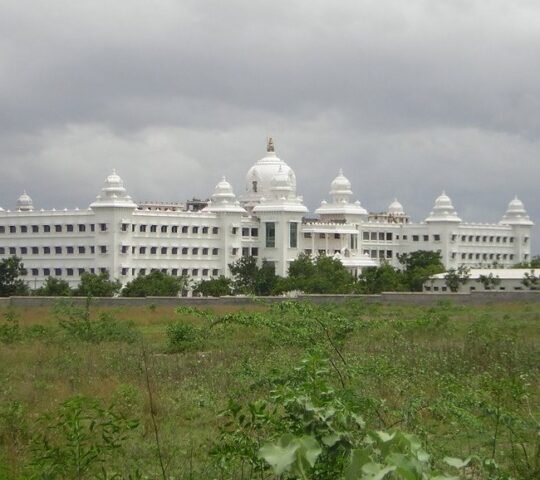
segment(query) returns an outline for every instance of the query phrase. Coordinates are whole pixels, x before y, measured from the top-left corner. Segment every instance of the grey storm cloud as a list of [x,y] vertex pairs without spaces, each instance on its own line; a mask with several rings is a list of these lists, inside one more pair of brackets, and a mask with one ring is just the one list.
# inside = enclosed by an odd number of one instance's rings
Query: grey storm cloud
[[526,0],[447,0],[241,1],[169,0],[67,1],[4,0],[0,6],[0,163],[2,170],[1,207],[10,208],[25,187],[40,207],[88,206],[110,169],[117,168],[136,199],[183,200],[192,196],[207,197],[223,173],[241,194],[244,172],[263,154],[266,135],[275,135],[279,155],[297,171],[299,192],[313,210],[326,195],[339,166],[344,168],[365,208],[382,211],[396,195],[416,220],[424,219],[441,189],[446,189],[463,219],[498,222],[514,193],[521,197],[535,222],[540,221],[538,182],[540,171],[540,4]]

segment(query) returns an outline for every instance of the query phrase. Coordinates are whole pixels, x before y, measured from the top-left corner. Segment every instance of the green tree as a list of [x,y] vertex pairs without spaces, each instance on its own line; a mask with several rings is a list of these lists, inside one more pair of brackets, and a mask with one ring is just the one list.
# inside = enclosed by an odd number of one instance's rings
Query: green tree
[[68,282],[64,280],[49,276],[43,286],[35,290],[33,294],[40,296],[70,296],[73,294],[73,290],[70,287]]
[[449,269],[445,276],[445,281],[446,285],[450,290],[452,292],[457,292],[460,285],[464,285],[470,277],[470,268],[464,265],[460,265],[457,269]]
[[81,275],[79,287],[75,290],[75,294],[79,296],[96,297],[111,297],[118,293],[122,286],[119,280],[111,280],[108,272],[102,272],[99,274],[85,272]]
[[402,254],[397,257],[399,261],[404,267],[404,276],[408,289],[412,291],[422,291],[424,282],[431,276],[445,271],[440,252],[420,250],[414,252]]
[[140,275],[132,281],[128,282],[122,290],[121,295],[127,297],[167,296],[177,296],[184,283],[184,277],[178,277],[156,270],[147,275]]
[[521,282],[524,286],[531,290],[536,290],[540,289],[540,276],[536,276],[534,270],[531,270],[531,272],[525,272],[524,277]]
[[305,254],[302,254],[289,265],[288,278],[283,281],[283,288],[288,291],[297,290],[312,294],[335,293],[349,293],[353,290],[354,280],[351,274],[343,265],[340,260],[327,256],[321,255],[315,258]]
[[194,293],[199,294],[205,296],[217,297],[230,295],[232,292],[232,284],[231,280],[221,275],[219,278],[210,279],[201,281],[194,289]]
[[29,291],[28,285],[19,277],[26,275],[27,272],[22,262],[21,258],[14,256],[0,260],[0,296],[5,297],[17,295],[27,295]]
[[485,290],[490,290],[499,285],[501,282],[500,278],[498,276],[494,276],[492,272],[488,275],[480,275],[478,279],[476,281],[483,284]]
[[403,272],[402,272],[385,262],[378,267],[369,267],[363,270],[360,276],[359,276],[356,288],[360,293],[373,294],[380,293],[384,291],[402,291],[406,289]]
[[234,294],[270,295],[276,293],[276,289],[279,285],[278,278],[275,273],[275,269],[273,264],[264,260],[262,262],[262,266],[258,267],[256,258],[252,256],[245,256],[228,266],[233,276],[232,286]]

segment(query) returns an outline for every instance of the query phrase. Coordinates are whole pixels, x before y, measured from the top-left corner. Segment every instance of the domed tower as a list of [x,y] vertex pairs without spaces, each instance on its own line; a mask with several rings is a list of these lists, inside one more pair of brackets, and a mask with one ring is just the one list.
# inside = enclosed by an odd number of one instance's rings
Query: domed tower
[[459,227],[462,221],[457,214],[450,198],[444,192],[436,199],[433,209],[425,220],[429,227],[429,235],[431,239],[434,236],[438,235],[439,240],[437,244],[437,250],[440,250],[442,261],[444,265],[452,265],[451,249],[452,245],[449,240]]
[[267,156],[257,163],[248,173],[248,182],[256,176],[259,180],[255,192],[252,184],[248,184],[250,199],[245,205],[251,205],[252,214],[259,218],[262,236],[259,256],[274,264],[276,274],[283,276],[287,275],[290,262],[296,258],[302,250],[301,230],[303,217],[308,211],[303,202],[302,198],[296,195],[296,179],[294,173],[290,167],[276,157],[273,151],[273,144],[270,138],[267,150]]
[[[95,261],[96,269],[103,268],[109,269],[110,278],[119,278],[122,270],[121,261],[128,262],[120,253],[122,245],[131,245],[133,216],[137,206],[127,192],[121,177],[114,170],[105,180],[101,192],[90,206],[95,216],[96,232],[95,241],[97,247]],[[127,268],[128,263],[122,265]]]
[[443,190],[441,195],[436,199],[433,209],[430,213],[430,215],[425,219],[426,223],[461,223],[462,220],[459,218],[450,198],[446,194]]
[[33,211],[33,202],[31,198],[26,192],[27,191],[23,191],[23,193],[18,199],[16,203],[16,209],[21,212],[28,212]]
[[351,187],[351,182],[344,175],[342,169],[340,169],[338,175],[331,183],[330,195],[332,200],[331,202],[322,201],[320,207],[314,212],[321,217],[321,221],[346,221],[350,223],[359,223],[368,218],[368,213],[361,205],[359,201],[351,203],[353,195]]
[[247,213],[237,200],[232,187],[225,177],[222,177],[222,181],[218,182],[212,195],[209,204],[201,211],[215,213],[219,221],[219,226],[221,233],[219,237],[220,243],[220,250],[222,254],[220,257],[220,268],[225,276],[229,276],[229,270],[228,265],[235,260],[230,253],[234,250],[241,250],[242,245],[241,243],[242,239],[240,235],[234,234],[233,231],[241,231],[241,226],[242,216]]
[[278,173],[282,176],[286,176],[289,184],[292,188],[291,192],[294,196],[296,192],[296,177],[294,171],[282,160],[276,155],[274,146],[273,139],[269,137],[268,141],[266,155],[252,166],[247,173],[245,191],[240,200],[244,207],[250,209],[261,202],[261,200],[270,198],[272,195],[272,181]]
[[507,225],[511,227],[514,238],[513,246],[514,250],[514,256],[516,263],[523,262],[528,262],[530,259],[530,249],[531,251],[530,241],[531,229],[534,224],[527,213],[523,203],[516,195],[513,200],[510,201],[506,212],[499,223],[502,225]]

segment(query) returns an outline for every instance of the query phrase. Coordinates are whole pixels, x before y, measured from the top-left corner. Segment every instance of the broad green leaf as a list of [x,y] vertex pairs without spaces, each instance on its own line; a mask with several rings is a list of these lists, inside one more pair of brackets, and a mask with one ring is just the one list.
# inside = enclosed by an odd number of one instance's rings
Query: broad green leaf
[[448,457],[446,457],[442,460],[449,465],[455,468],[460,469],[466,466],[470,463],[471,459],[469,456],[466,460],[462,460],[458,458]]
[[269,464],[276,475],[280,475],[289,469],[296,459],[296,451],[300,446],[297,444],[290,444],[284,447],[279,445],[271,444],[267,444],[259,449],[259,457],[265,460]]
[[340,440],[341,436],[335,433],[333,433],[323,437],[322,440],[323,444],[329,447],[333,446]]
[[322,452],[322,450],[317,442],[313,437],[309,436],[304,436],[293,442],[301,446],[297,454],[301,454],[305,459],[310,466],[313,467],[317,459]]

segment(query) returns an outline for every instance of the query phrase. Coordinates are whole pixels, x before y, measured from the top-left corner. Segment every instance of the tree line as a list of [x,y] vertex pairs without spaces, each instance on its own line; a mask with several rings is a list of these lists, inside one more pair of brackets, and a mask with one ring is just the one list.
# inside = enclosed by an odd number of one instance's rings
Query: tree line
[[[194,295],[209,296],[244,295],[269,296],[296,291],[311,294],[376,294],[385,291],[422,291],[423,285],[430,276],[446,271],[439,252],[420,250],[399,255],[400,269],[384,262],[379,267],[368,267],[356,278],[344,267],[340,260],[324,255],[314,257],[303,253],[290,264],[287,277],[281,277],[275,274],[273,264],[264,260],[259,266],[256,258],[249,256],[243,257],[229,265],[231,277],[227,278],[223,276],[194,283],[186,276],[177,277],[157,270],[137,277],[123,287],[120,281],[109,277],[108,271],[97,274],[86,272],[81,275],[78,287],[72,289],[66,280],[49,276],[42,287],[32,290],[24,280],[26,271],[20,258],[14,256],[0,260],[0,296],[36,295],[47,296],[81,296],[108,297],[119,295],[127,297],[175,296],[192,288]],[[449,290],[455,292],[469,277],[468,269],[462,266],[448,271],[445,278]],[[526,288],[540,289],[540,279],[532,270],[522,281]],[[534,257],[529,264],[519,264],[520,268],[540,268],[540,257]],[[481,281],[487,285],[495,285],[498,279],[486,277]]]

